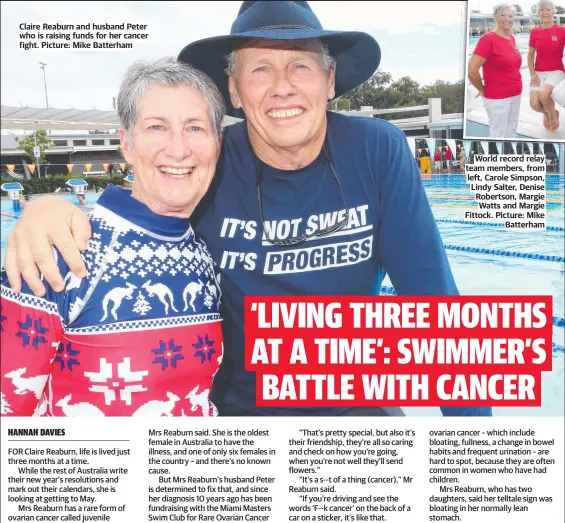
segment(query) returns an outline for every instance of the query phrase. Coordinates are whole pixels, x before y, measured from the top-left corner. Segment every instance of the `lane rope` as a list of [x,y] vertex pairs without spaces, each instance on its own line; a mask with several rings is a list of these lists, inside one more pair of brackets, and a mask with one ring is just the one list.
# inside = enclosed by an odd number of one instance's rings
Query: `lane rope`
[[[381,286],[381,294],[396,296],[397,294],[394,288],[395,287],[387,286]],[[553,325],[557,327],[565,327],[565,318],[555,317],[556,316],[552,317],[552,325]]]
[[499,249],[492,249],[472,247],[456,245],[444,245],[445,250],[450,250],[483,254],[489,254],[508,257],[537,260],[564,263],[565,261],[565,257],[548,255],[535,253],[527,253],[512,251],[507,251]]
[[[506,225],[503,223],[495,223],[475,221],[456,220],[450,219],[436,219],[435,221],[438,223],[444,223],[465,224],[482,226],[495,227],[503,227]],[[554,232],[565,232],[565,228],[552,226],[547,226],[545,231]]]

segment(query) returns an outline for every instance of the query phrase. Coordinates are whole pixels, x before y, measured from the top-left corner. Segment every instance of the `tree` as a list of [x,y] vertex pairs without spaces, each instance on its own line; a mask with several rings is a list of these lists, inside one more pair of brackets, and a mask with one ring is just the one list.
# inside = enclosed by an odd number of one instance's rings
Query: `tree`
[[144,315],[151,310],[151,305],[150,307],[149,303],[141,292],[138,292],[138,296],[135,303],[133,308],[133,312],[135,312],[143,316]]
[[335,101],[337,106],[337,110],[340,111],[344,111],[349,110],[350,104],[348,99],[344,98],[340,98]]
[[[368,80],[360,86],[347,93],[347,97],[350,101],[352,110],[358,109],[362,106],[372,106],[376,109],[401,108],[428,104],[428,98],[442,98],[442,111],[447,114],[452,113],[462,113],[464,102],[464,82],[460,81],[453,83],[437,80],[433,85],[421,86],[414,80],[409,77],[404,77],[394,81],[389,73],[379,71]],[[421,112],[407,110],[400,115],[396,114],[385,114],[378,116],[385,119],[406,118],[421,116]]]
[[447,114],[454,113],[462,113],[464,105],[464,83],[461,81],[454,83],[450,83],[439,80],[430,86],[426,86],[422,88],[423,94],[425,99],[432,98],[442,98],[442,112]]
[[125,160],[121,146],[118,146],[116,149],[116,151],[124,161],[125,161]]
[[515,9],[517,15],[521,15],[523,14],[523,10],[521,6],[518,4],[513,4],[513,6]]
[[406,107],[420,104],[421,99],[420,92],[420,85],[409,77],[403,77],[391,84],[390,88],[395,99],[395,107]]
[[561,6],[555,6],[555,10],[556,14],[565,14],[565,8]]
[[350,101],[351,109],[360,109],[361,106],[386,107],[392,107],[386,104],[390,102],[387,98],[387,89],[392,80],[392,76],[388,73],[381,71],[377,71],[372,77],[362,84],[347,93],[347,97]]
[[47,137],[47,131],[43,130],[35,131],[36,138],[33,133],[26,135],[22,138],[14,137],[23,153],[33,162],[37,161],[34,155],[34,148],[36,144],[36,140],[40,151],[39,164],[48,164],[46,158],[45,151],[53,147],[53,143],[50,138]]

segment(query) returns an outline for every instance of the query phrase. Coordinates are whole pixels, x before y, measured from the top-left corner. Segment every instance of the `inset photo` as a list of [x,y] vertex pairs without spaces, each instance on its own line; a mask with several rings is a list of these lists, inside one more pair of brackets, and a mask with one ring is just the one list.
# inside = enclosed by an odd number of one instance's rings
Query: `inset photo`
[[534,3],[503,3],[490,0],[470,0],[468,4],[466,84],[464,135],[465,139],[490,138],[514,140],[518,139],[556,142],[565,140],[565,69],[564,60],[565,38],[565,0],[557,3],[544,0]]

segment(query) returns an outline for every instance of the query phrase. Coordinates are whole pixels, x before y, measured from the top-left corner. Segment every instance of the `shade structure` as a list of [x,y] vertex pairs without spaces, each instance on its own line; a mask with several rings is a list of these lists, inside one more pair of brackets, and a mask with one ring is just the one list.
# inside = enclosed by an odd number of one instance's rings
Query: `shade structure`
[[88,184],[85,180],[79,179],[69,179],[66,183],[66,185],[73,187],[80,187],[87,186]]
[[8,192],[9,191],[23,191],[24,189],[22,185],[20,183],[16,182],[7,182],[3,184],[2,184],[0,188],[4,191]]
[[[120,128],[120,122],[116,111],[67,109],[1,106],[1,129],[6,130],[54,130],[67,131],[90,130],[107,130]],[[236,118],[225,117],[223,125],[230,125],[240,120]]]

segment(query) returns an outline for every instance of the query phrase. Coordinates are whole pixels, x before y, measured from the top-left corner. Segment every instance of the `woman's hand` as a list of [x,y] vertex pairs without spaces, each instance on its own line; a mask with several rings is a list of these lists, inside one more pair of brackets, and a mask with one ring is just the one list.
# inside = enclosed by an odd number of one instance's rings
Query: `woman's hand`
[[539,87],[541,82],[540,83],[540,78],[538,73],[534,71],[534,72],[531,73],[531,80],[530,82],[531,86],[535,87]]
[[479,89],[477,95],[476,94],[475,98],[484,97],[484,87],[483,89]]
[[72,204],[57,196],[46,196],[26,206],[14,229],[8,238],[5,260],[6,272],[13,291],[19,293],[22,285],[21,278],[22,276],[36,296],[45,296],[46,290],[40,278],[40,272],[56,292],[64,290],[64,283],[53,254],[52,245],[57,248],[73,273],[80,278],[86,277],[86,268],[82,260],[80,250],[85,250],[91,235],[91,228],[87,215]]

